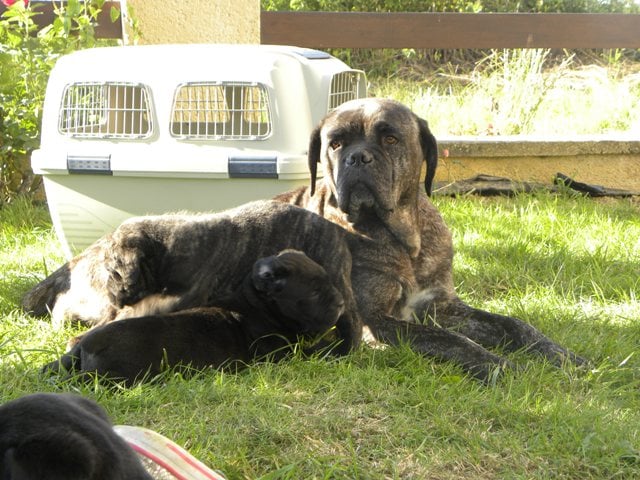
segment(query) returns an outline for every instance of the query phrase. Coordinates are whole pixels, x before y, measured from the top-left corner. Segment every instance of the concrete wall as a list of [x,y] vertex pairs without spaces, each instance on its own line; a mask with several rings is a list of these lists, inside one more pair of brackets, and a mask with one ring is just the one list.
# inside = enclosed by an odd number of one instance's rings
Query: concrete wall
[[565,174],[580,182],[640,192],[640,140],[621,137],[606,136],[568,139],[559,141],[528,138],[524,137],[488,137],[439,139],[440,155],[436,179],[440,182],[453,182],[470,178],[482,174],[504,177],[518,181],[530,181],[550,183],[557,172]]
[[245,43],[256,44],[260,43],[260,0],[173,0],[161,2],[145,0],[127,0],[127,4],[132,7],[133,13],[139,24],[141,32],[140,44],[179,43]]

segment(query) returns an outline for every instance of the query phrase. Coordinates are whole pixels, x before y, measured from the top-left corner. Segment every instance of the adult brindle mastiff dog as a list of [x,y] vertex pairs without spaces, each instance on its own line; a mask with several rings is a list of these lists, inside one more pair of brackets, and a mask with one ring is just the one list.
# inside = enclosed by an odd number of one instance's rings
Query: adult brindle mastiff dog
[[[509,350],[523,349],[538,353],[558,365],[567,359],[579,364],[585,362],[521,320],[472,308],[461,301],[454,291],[452,275],[453,252],[450,231],[420,186],[421,165],[427,161],[425,188],[429,195],[437,161],[437,144],[425,121],[397,102],[380,98],[350,101],[328,114],[311,136],[308,155],[312,179],[311,186],[277,196],[277,202],[264,202],[261,208],[243,208],[213,217],[211,222],[183,218],[174,225],[164,217],[129,220],[111,236],[95,244],[28,292],[23,300],[24,308],[37,314],[66,311],[84,320],[79,302],[83,297],[104,299],[107,317],[91,321],[103,322],[114,318],[127,305],[134,304],[150,294],[176,296],[186,299],[173,306],[181,308],[216,305],[236,276],[237,263],[251,257],[254,247],[262,257],[288,247],[303,251],[332,274],[336,272],[335,248],[348,261],[349,281],[335,282],[348,299],[353,292],[359,316],[375,339],[387,343],[409,342],[416,351],[445,360],[454,360],[478,379],[486,380],[507,361],[484,348],[503,346]],[[338,330],[344,337],[342,352],[356,344],[354,337],[361,328],[338,323]],[[323,180],[316,185],[317,167],[321,163],[325,172]],[[287,202],[305,208],[294,210],[283,209]]]
[[[475,343],[460,342],[460,335],[487,348],[502,346],[511,351],[523,349],[540,354],[557,365],[566,360],[579,364],[587,362],[554,342],[531,326],[517,319],[480,310],[465,304],[455,293],[452,274],[453,251],[451,234],[438,211],[429,200],[437,162],[437,144],[425,120],[419,118],[405,106],[393,100],[370,98],[345,103],[328,115],[311,135],[308,158],[312,178],[310,186],[279,195],[276,199],[302,206],[363,237],[386,240],[390,252],[405,252],[411,259],[406,269],[398,270],[395,284],[378,285],[374,271],[394,269],[384,256],[371,265],[360,265],[353,270],[352,281],[363,320],[377,340],[396,344],[400,337],[410,341],[415,349],[424,353],[457,360],[482,379],[488,371],[476,366],[497,359],[484,357]],[[427,168],[423,192],[419,181],[422,165],[426,161]],[[411,322],[417,320],[424,325],[395,323],[388,315]],[[320,163],[324,169],[324,178],[317,184],[317,170]]]

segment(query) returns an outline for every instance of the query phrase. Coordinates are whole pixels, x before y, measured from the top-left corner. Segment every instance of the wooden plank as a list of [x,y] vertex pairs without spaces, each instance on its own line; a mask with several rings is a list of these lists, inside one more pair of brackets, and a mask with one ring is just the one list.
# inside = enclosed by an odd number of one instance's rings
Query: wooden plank
[[[115,22],[111,22],[110,13],[112,7],[121,10],[120,1],[105,1],[102,9],[97,18],[97,25],[95,31],[96,38],[115,39],[123,39],[122,23],[120,18]],[[32,9],[39,13],[33,17],[34,22],[41,28],[51,24],[55,18],[54,10],[55,6],[61,3],[55,1],[56,5],[50,1],[44,1],[32,0],[30,3]],[[4,4],[0,3],[0,16],[8,8]]]
[[315,48],[423,48],[427,49],[512,48],[640,48],[640,14],[573,14],[565,13],[551,14],[497,13],[369,13],[347,12],[273,12],[263,11],[261,15],[261,44],[271,44],[292,45]]

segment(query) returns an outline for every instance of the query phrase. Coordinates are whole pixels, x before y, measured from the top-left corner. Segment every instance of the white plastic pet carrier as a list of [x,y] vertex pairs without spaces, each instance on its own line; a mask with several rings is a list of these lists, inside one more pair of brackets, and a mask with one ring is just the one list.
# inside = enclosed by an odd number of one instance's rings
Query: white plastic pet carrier
[[32,154],[32,165],[35,172],[43,175],[49,208],[58,235],[69,256],[81,250],[131,216],[183,210],[196,211],[216,211],[260,198],[266,198],[308,182],[309,177],[306,156],[309,136],[313,128],[326,113],[345,101],[366,96],[365,75],[324,52],[292,47],[245,45],[150,45],[144,46],[100,48],[76,52],[60,59],[51,73],[44,106],[41,147]]

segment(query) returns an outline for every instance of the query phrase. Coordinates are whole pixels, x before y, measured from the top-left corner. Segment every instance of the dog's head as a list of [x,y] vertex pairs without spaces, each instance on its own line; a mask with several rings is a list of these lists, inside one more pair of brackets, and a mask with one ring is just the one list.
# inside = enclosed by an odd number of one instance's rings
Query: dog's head
[[275,308],[273,313],[284,327],[295,333],[307,336],[321,335],[334,326],[344,311],[344,300],[340,292],[334,287],[325,269],[301,252],[293,250],[284,250],[277,255],[260,259],[254,263],[252,275],[253,285]]
[[15,399],[0,406],[0,478],[12,480],[31,479],[68,480],[88,480],[125,478],[133,480],[152,480],[151,476],[147,473],[136,454],[126,442],[114,431],[107,413],[93,400],[73,394],[35,393]]
[[308,158],[311,175],[311,194],[314,194],[318,164],[323,164],[325,179],[338,206],[353,224],[371,221],[371,217],[383,222],[414,256],[419,251],[420,241],[416,226],[416,219],[421,169],[424,161],[428,165],[424,185],[426,193],[430,194],[437,164],[437,144],[425,121],[417,116],[405,106],[392,100],[370,98],[347,102],[329,113],[311,135]]

